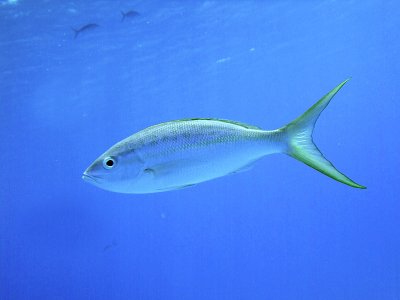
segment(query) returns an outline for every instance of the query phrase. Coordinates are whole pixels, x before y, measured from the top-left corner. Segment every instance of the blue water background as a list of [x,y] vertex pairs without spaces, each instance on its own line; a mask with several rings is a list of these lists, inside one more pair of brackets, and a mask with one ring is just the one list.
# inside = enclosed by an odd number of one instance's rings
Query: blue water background
[[[400,199],[399,194],[400,140],[399,136],[400,4],[395,1],[26,1],[0,1],[0,299],[400,299]],[[148,126],[169,120],[193,117],[212,117],[236,120],[270,129],[278,128],[296,118],[324,94],[348,77],[353,77],[337,95],[319,120],[314,135],[316,144],[338,168],[357,182],[367,186],[367,190],[354,189],[339,183],[284,155],[267,156],[251,170],[174,192],[144,195],[128,195],[107,192],[81,181],[81,173],[95,158],[116,142]],[[71,27],[78,27],[95,22],[101,26],[84,32],[74,39]],[[120,10],[136,9],[142,16],[121,21]]]

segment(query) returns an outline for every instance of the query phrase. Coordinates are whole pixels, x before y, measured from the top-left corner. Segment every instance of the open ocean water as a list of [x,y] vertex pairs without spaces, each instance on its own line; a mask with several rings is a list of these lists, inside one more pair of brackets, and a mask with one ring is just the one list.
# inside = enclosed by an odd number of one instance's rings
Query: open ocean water
[[[109,1],[1,0],[0,8],[0,299],[364,299],[400,299],[400,140],[399,136],[400,96],[400,2],[369,0],[361,1]],[[313,138],[323,153],[342,171],[357,182],[367,186],[366,190],[355,189],[335,181],[285,155],[272,155],[263,159],[250,171],[228,176],[177,191],[142,195],[110,193],[86,183],[80,178],[87,166],[114,143],[148,126],[170,120],[195,117],[231,119],[273,130],[293,120],[339,83],[352,78],[334,98],[317,123]],[[97,24],[74,37],[74,30],[88,24]],[[121,11],[138,11],[122,19]]]

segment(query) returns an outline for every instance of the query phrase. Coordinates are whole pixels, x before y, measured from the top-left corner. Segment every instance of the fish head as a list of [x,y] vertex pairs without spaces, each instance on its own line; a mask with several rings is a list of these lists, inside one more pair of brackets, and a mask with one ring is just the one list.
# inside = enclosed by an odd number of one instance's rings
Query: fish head
[[144,164],[139,155],[134,149],[131,149],[120,144],[116,144],[95,160],[85,171],[82,176],[82,179],[96,186],[105,190],[123,193],[131,193],[140,179],[144,168]]

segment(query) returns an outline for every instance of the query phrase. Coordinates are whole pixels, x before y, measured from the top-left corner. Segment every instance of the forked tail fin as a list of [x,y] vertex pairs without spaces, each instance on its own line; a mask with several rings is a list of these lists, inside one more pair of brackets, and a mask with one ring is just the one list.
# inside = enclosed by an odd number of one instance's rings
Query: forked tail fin
[[288,146],[286,152],[289,155],[306,164],[320,172],[338,181],[353,187],[364,189],[367,188],[356,183],[335,168],[330,161],[326,159],[314,143],[312,137],[315,124],[322,111],[326,108],[332,98],[342,87],[349,79],[347,79],[336,87],[323,97],[302,115],[289,124],[282,128],[287,134],[287,138]]
[[74,28],[71,27],[71,28],[74,32],[74,39],[76,39],[80,32],[81,31]]

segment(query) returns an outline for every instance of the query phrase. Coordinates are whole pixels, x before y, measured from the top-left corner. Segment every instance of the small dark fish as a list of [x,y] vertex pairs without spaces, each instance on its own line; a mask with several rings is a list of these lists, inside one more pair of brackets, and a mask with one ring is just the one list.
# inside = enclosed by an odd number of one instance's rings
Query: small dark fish
[[121,11],[122,17],[121,22],[124,21],[125,18],[133,18],[140,15],[137,11],[131,10],[130,10],[126,12]]
[[86,25],[85,25],[78,29],[72,28],[73,32],[74,30],[75,36],[74,34],[74,39],[76,39],[79,34],[84,31],[91,30],[95,28],[99,27],[99,25],[94,23],[90,23]]
[[103,253],[104,252],[112,248],[117,246],[118,245],[115,239],[114,238],[111,244],[107,244],[103,249]]

